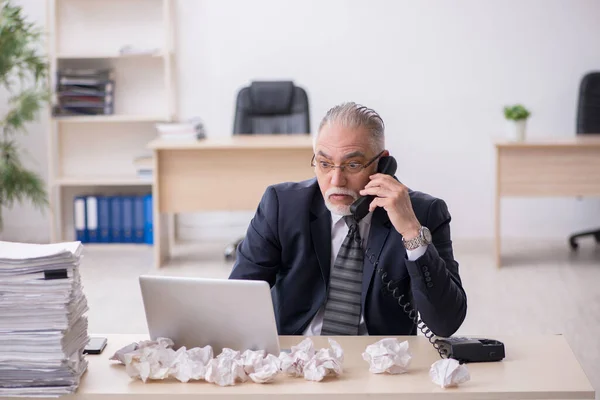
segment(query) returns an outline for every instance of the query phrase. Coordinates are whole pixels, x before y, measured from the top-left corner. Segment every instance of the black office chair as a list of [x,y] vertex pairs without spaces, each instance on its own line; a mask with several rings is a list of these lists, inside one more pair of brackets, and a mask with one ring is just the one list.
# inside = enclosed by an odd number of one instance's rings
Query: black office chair
[[310,133],[309,106],[308,97],[305,90],[294,85],[293,81],[265,81],[259,82],[255,81],[248,87],[241,88],[237,96],[233,134],[306,134]]
[[[579,94],[577,116],[577,134],[600,134],[600,72],[593,72],[585,75],[582,80],[580,85]],[[574,234],[570,236],[569,241],[572,250],[576,250],[578,247],[576,240],[581,237],[588,236],[594,236],[596,243],[600,243],[600,229],[597,229]]]
[[[294,85],[293,81],[253,81],[249,87],[242,88],[237,95],[233,134],[237,135],[258,134],[310,134],[310,125],[309,102],[306,91],[302,88]],[[240,239],[225,248],[225,258],[230,260],[235,258],[236,250],[242,239]]]

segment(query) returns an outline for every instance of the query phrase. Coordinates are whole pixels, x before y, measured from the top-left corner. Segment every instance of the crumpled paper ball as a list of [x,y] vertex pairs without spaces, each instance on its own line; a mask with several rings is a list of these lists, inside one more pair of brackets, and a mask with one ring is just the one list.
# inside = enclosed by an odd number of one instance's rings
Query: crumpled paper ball
[[170,375],[182,382],[187,382],[191,380],[201,380],[205,378],[207,367],[210,361],[213,357],[213,350],[211,346],[206,346],[202,348],[194,348],[187,350],[183,347],[177,350],[171,366]]
[[408,341],[401,342],[395,338],[386,338],[368,346],[362,355],[363,359],[370,364],[369,371],[373,373],[380,373],[399,374],[407,372],[412,356],[409,351],[409,345]]
[[203,380],[223,386],[233,385],[237,382],[245,382],[249,379],[257,383],[265,383],[273,381],[280,371],[280,361],[276,356],[268,354],[265,358],[265,351],[254,351],[248,350],[243,353],[226,348],[214,359],[212,346],[188,349],[181,347],[176,351],[172,350],[173,343],[170,339],[160,338],[155,341],[145,341],[128,345],[117,351],[110,359],[119,361],[125,365],[127,374],[133,378],[138,378],[145,382],[149,380],[161,380],[171,377],[185,383],[191,380]]
[[342,347],[334,340],[329,338],[330,348],[320,349],[304,366],[304,378],[311,381],[321,381],[327,376],[338,376],[342,374],[343,370],[342,366],[344,357]]
[[433,382],[443,388],[453,387],[468,381],[470,380],[470,374],[465,364],[460,364],[457,360],[449,358],[439,360],[432,364],[429,374]]
[[235,384],[237,380],[244,382],[248,379],[247,374],[245,373],[243,364],[240,358],[240,352],[225,348],[219,356],[209,362],[206,371],[205,378],[207,382],[215,383],[221,386],[231,386]]
[[111,360],[119,361],[125,365],[125,354],[130,353],[143,348],[146,347],[156,346],[169,347],[173,345],[172,340],[165,338],[158,338],[156,341],[148,340],[137,342],[132,343],[116,351],[110,359]]
[[342,374],[344,357],[342,347],[334,340],[329,337],[330,348],[315,351],[314,345],[312,339],[306,338],[297,345],[291,347],[290,354],[282,352],[279,357],[281,361],[281,371],[289,376],[296,377],[304,376],[305,379],[313,381],[321,381],[327,376],[338,376]]
[[313,342],[310,338],[306,338],[297,345],[291,347],[291,351],[289,354],[281,351],[279,358],[281,362],[281,368],[282,372],[289,376],[296,377],[300,377],[304,375],[304,366],[315,354],[314,346]]
[[159,338],[155,341],[146,341],[131,344],[119,350],[110,358],[124,363],[129,377],[141,379],[144,383],[148,380],[160,380],[172,377],[183,382],[204,379],[207,365],[213,357],[212,347],[196,348],[188,350],[183,346],[176,351],[172,350],[173,342],[167,338]]
[[275,355],[271,354],[266,355],[264,350],[255,351],[247,350],[241,355],[242,364],[246,373],[253,382],[258,383],[267,383],[273,381],[280,371],[281,365],[281,361]]

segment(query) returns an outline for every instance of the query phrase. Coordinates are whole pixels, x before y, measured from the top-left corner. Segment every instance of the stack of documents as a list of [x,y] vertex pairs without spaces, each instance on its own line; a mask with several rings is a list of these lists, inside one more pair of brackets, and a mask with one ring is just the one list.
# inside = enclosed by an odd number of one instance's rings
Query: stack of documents
[[54,396],[72,393],[77,389],[82,375],[88,366],[82,351],[90,339],[87,332],[88,322],[84,315],[88,309],[87,302],[83,292],[78,268],[83,247],[80,242],[62,243],[42,245],[5,242],[0,242],[0,396]]
[[54,116],[95,115],[109,115],[114,113],[114,103],[113,98],[115,82],[114,79],[114,71],[111,69],[62,69],[58,71],[58,76],[56,84],[56,94],[58,102],[53,109]]
[[155,125],[161,139],[174,140],[196,140],[205,138],[206,136],[204,125],[201,119],[196,117],[186,122],[172,123],[159,123]]

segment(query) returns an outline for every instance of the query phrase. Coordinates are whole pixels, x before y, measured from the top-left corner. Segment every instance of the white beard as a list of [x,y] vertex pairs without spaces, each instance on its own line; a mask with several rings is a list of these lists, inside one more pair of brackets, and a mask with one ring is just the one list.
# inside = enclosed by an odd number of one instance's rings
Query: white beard
[[354,191],[344,188],[334,187],[330,187],[326,192],[324,198],[325,204],[327,208],[331,213],[342,216],[346,216],[351,215],[350,209],[350,205],[337,205],[330,202],[329,197],[333,194],[337,194],[350,195],[355,201],[358,197],[358,193]]

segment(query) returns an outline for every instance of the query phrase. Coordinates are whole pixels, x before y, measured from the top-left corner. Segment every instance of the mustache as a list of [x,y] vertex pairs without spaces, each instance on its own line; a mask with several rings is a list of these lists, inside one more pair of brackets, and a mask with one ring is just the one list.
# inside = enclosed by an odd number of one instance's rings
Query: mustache
[[346,188],[336,187],[332,187],[327,190],[325,194],[328,199],[330,196],[335,194],[346,195],[350,196],[355,200],[359,197],[357,192]]

